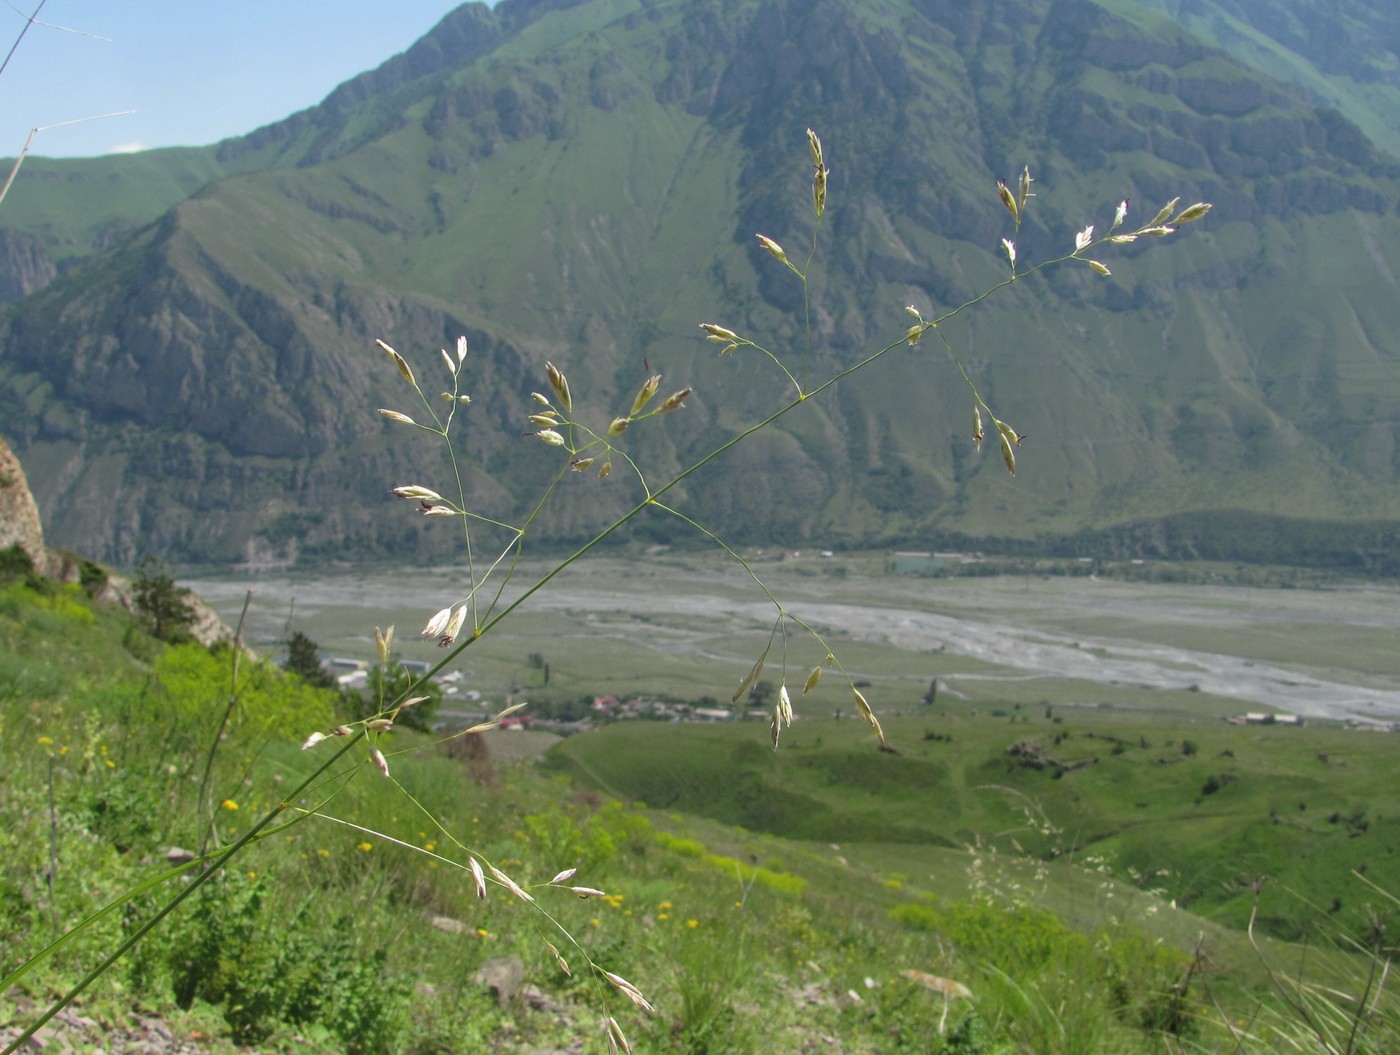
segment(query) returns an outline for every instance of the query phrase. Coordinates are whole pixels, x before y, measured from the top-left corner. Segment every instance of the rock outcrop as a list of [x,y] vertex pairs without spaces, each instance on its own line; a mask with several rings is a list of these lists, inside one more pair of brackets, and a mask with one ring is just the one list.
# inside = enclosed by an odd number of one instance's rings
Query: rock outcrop
[[[31,557],[36,572],[47,577],[74,583],[82,579],[83,566],[90,563],[70,553],[50,551],[45,545],[40,515],[22,466],[4,438],[0,435],[0,551],[16,543]],[[189,629],[195,639],[206,647],[222,640],[232,640],[235,635],[211,608],[196,595],[190,594],[187,600],[195,616]],[[131,580],[110,574],[97,600],[135,610]]]
[[48,557],[44,542],[39,511],[32,495],[22,466],[4,438],[0,435],[0,549],[4,549],[16,543],[27,552],[37,568],[47,569]]

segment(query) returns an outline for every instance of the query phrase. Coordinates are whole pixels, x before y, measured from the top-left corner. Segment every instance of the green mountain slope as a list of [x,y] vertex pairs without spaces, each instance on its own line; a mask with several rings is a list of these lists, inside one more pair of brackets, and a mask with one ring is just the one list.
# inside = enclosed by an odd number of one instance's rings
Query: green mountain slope
[[[1229,540],[1242,520],[1287,535],[1288,517],[1363,523],[1384,549],[1400,516],[1394,408],[1400,386],[1394,343],[1400,170],[1350,121],[1139,3],[1011,0],[976,7],[934,0],[806,4],[776,0],[590,0],[570,4],[512,0],[460,9],[411,52],[339,90],[325,105],[217,149],[214,159],[239,171],[208,183],[116,246],[76,263],[10,310],[0,353],[0,417],[28,468],[54,540],[123,563],[150,549],[184,560],[275,554],[444,553],[456,536],[384,509],[388,485],[443,478],[436,454],[373,414],[380,405],[413,412],[371,339],[382,336],[429,371],[437,348],[469,334],[469,486],[491,516],[520,516],[554,469],[549,450],[520,436],[547,358],[567,370],[579,405],[601,426],[627,403],[649,366],[697,390],[687,409],[632,441],[654,478],[693,459],[778,405],[791,392],[758,358],[717,360],[694,325],[718,320],[800,360],[803,291],[752,240],[760,230],[793,249],[810,241],[805,127],[819,129],[834,173],[813,281],[811,377],[821,378],[904,332],[904,304],[947,310],[1006,274],[996,249],[1008,226],[993,183],[1031,163],[1038,194],[1017,240],[1024,261],[1061,254],[1086,222],[1106,227],[1123,196],[1140,217],[1175,195],[1217,203],[1209,220],[1177,241],[1124,247],[1106,280],[1081,267],[1031,278],[944,328],[995,410],[1028,436],[1016,480],[970,444],[967,390],[932,340],[847,381],[692,481],[681,502],[735,539],[821,544],[1064,537],[1193,513]],[[535,537],[575,538],[638,497],[626,481],[573,478]],[[677,527],[659,519],[638,530],[671,538]]]

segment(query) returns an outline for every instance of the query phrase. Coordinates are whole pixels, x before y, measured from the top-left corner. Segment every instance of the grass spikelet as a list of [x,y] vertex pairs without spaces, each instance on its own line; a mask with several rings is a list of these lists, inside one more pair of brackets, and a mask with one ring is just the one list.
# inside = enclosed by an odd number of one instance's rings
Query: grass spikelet
[[512,879],[494,865],[489,865],[489,869],[495,879],[503,885],[511,893],[522,900],[528,902],[533,902],[535,899]]
[[621,992],[638,1007],[649,1013],[655,1013],[655,1009],[634,984],[624,978],[603,969],[602,974]]
[[567,962],[556,947],[546,939],[544,943],[554,958],[559,967],[566,977],[572,977],[572,972]]
[[468,860],[473,879],[475,892],[478,899],[484,900],[487,893],[484,874],[478,861],[475,856],[471,856]]
[[382,340],[376,339],[375,343],[389,356],[401,374],[414,388],[418,387],[413,371],[404,358],[395,350]]
[[634,398],[628,417],[634,417],[639,414],[657,393],[661,379],[661,375],[651,375],[643,385]]
[[767,652],[765,652],[741,681],[738,688],[730,699],[731,704],[735,703],[741,698],[745,691],[761,677],[765,665]]
[[863,694],[853,686],[852,691],[855,703],[859,712],[876,734],[881,744],[885,744],[885,737],[880,724]]
[[1150,228],[1158,227],[1164,224],[1175,209],[1181,198],[1177,197],[1167,203],[1145,227]]
[[613,1016],[608,1016],[606,1023],[606,1031],[609,1043],[609,1048],[612,1055],[616,1055],[620,1052],[626,1055],[631,1055],[632,1048],[620,1026]]
[[560,405],[567,414],[572,414],[572,401],[570,388],[566,376],[551,362],[546,362],[546,371],[550,385]]
[[656,411],[657,415],[664,415],[682,407],[686,398],[692,393],[692,388],[687,387],[674,393],[666,398]]

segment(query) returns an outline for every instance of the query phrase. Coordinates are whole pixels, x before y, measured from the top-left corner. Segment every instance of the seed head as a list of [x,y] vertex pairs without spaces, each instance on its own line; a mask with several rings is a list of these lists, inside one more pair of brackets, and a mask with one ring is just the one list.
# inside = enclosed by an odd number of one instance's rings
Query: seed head
[[459,365],[465,358],[468,351],[468,344],[466,336],[459,336],[456,343],[456,355]]
[[784,263],[788,263],[787,258],[785,253],[781,246],[774,240],[762,234],[757,234],[761,247],[778,260]]
[[1211,203],[1197,203],[1190,206],[1177,215],[1171,222],[1177,225],[1193,222],[1205,216],[1212,208]]
[[383,416],[391,420],[400,422],[411,425],[417,425],[413,418],[398,412],[382,408],[378,408],[378,413]]
[[1016,474],[1016,465],[1014,451],[1010,441],[1005,433],[1000,433],[1000,444],[1003,460],[1010,474],[1014,477]]
[[545,939],[546,947],[550,950],[561,970],[566,976],[571,977],[572,973],[567,963],[554,945]]
[[454,643],[464,623],[468,607],[464,604],[458,607],[450,619],[438,640],[438,647],[449,647]]
[[1114,219],[1111,230],[1121,226],[1125,219],[1129,206],[1129,199],[1124,199],[1119,204],[1116,210]]
[[469,865],[473,878],[476,895],[481,899],[485,900],[486,894],[486,888],[484,876],[481,867],[474,855],[469,858]]
[[489,869],[494,877],[513,894],[524,901],[532,902],[536,899],[498,868],[488,865]]
[[565,446],[566,442],[563,436],[556,430],[552,428],[545,428],[533,434],[548,445],[561,446]]
[[1024,211],[1028,198],[1034,196],[1030,189],[1030,185],[1034,181],[1030,173],[1028,165],[1023,168],[1023,172],[1020,177],[1018,189],[1018,207],[1020,211]]
[[1004,238],[1001,240],[1003,249],[1008,257],[1011,264],[1014,270],[1016,260],[1016,248],[1014,242],[1008,239]]
[[708,340],[717,343],[724,343],[738,340],[737,334],[727,328],[714,324],[705,323],[699,325],[708,335]]
[[551,363],[547,363],[546,367],[548,379],[559,403],[567,414],[572,414],[572,402],[570,390],[565,375]]
[[391,651],[395,628],[392,624],[385,632],[378,627],[375,628],[376,647],[381,664],[387,663]]
[[436,613],[429,621],[419,636],[427,638],[433,638],[439,636],[445,629],[452,616],[452,609],[450,605]]
[[879,722],[862,693],[853,686],[852,690],[858,710],[871,727],[883,745],[885,740],[882,728]]
[[1156,227],[1164,224],[1175,209],[1181,198],[1177,197],[1168,202],[1158,213],[1151,222],[1145,226],[1149,227]]
[[366,721],[366,728],[372,732],[385,732],[391,729],[394,723],[391,720],[384,718],[377,718]]
[[612,468],[612,464],[610,460],[605,460],[599,469],[597,475],[600,480],[605,479],[611,474]]
[[606,1024],[610,1055],[618,1055],[619,1051],[623,1055],[631,1055],[632,1051],[631,1045],[614,1017],[608,1016]]
[[578,472],[582,472],[586,470],[593,464],[595,459],[592,457],[573,459],[570,464],[571,471]]
[[823,166],[816,169],[813,181],[813,199],[815,211],[818,219],[823,216],[826,200],[828,170]]
[[327,737],[324,733],[318,731],[312,733],[304,742],[301,749],[303,751],[312,749],[323,740]]
[[1078,232],[1075,239],[1075,253],[1078,253],[1089,246],[1092,240],[1094,226],[1090,225]]
[[1096,260],[1088,259],[1086,261],[1092,269],[1101,275],[1106,276],[1111,275],[1111,271],[1107,266]]
[[625,417],[614,418],[607,430],[608,436],[617,436],[625,432],[630,424],[630,419]]
[[985,435],[979,407],[974,406],[974,423],[973,438],[975,449],[980,452],[980,447]]
[[667,414],[682,407],[686,398],[692,393],[692,387],[687,387],[674,393],[665,399],[658,409],[656,414]]
[[658,390],[661,379],[661,375],[651,375],[635,395],[628,417],[634,417],[641,412],[654,396]]
[[408,382],[416,388],[416,380],[410,367],[400,354],[391,347],[381,340],[376,339],[376,343],[393,361],[401,374]]
[[807,678],[802,691],[804,696],[808,694],[817,686],[821,679],[822,673],[822,667],[819,665],[813,668]]
[[372,748],[370,752],[371,760],[382,776],[389,777],[389,769],[386,758],[378,748]]
[[563,870],[555,875],[549,882],[550,885],[555,885],[566,881],[574,876],[577,872],[577,867]]
[[430,489],[417,485],[403,485],[392,489],[391,493],[397,497],[411,499],[424,499],[432,501],[442,501],[441,495]]
[[808,128],[806,131],[812,165],[816,168],[820,168],[824,167],[824,163],[822,147],[820,140],[816,134],[812,129]]
[[1019,226],[1020,219],[1017,201],[1004,180],[997,180],[998,194],[1004,206],[1012,217],[1014,222]]
[[649,1013],[654,1013],[655,1009],[646,999],[634,984],[622,977],[611,972],[604,970],[603,975],[610,982],[625,996],[640,1008]]

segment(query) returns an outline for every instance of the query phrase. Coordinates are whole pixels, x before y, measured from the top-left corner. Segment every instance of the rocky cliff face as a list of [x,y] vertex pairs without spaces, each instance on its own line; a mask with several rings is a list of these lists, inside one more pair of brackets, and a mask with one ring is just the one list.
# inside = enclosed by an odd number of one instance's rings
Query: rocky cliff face
[[56,269],[39,239],[29,234],[8,229],[0,229],[0,304],[13,303],[44,287],[56,277]]
[[17,543],[27,552],[37,567],[47,566],[47,556],[38,508],[31,493],[22,467],[3,436],[0,436],[0,550]]
[[[39,575],[73,583],[80,579],[80,566],[87,562],[71,554],[51,551],[45,546],[41,518],[22,466],[4,438],[0,435],[0,550],[17,544],[29,554]],[[234,634],[212,609],[197,596],[192,594],[187,598],[195,615],[190,630],[195,640],[206,646],[234,639]],[[114,575],[109,577],[97,599],[105,603],[116,604],[134,611],[131,580]]]

